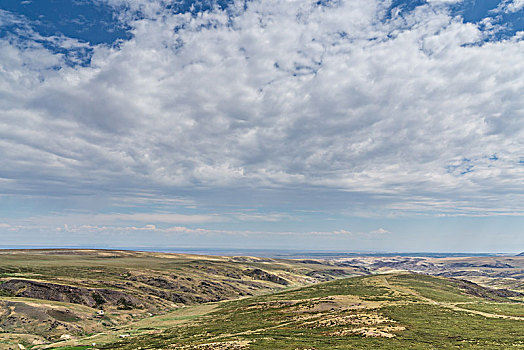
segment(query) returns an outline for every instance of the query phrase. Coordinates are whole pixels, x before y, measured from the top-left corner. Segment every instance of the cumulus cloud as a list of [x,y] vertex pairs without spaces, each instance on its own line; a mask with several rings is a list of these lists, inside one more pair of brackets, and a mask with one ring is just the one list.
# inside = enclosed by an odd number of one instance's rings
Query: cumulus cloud
[[[14,181],[2,187],[4,193],[69,194],[196,191],[212,187],[247,191],[251,188],[289,188],[299,192],[313,188],[324,188],[389,197],[384,208],[413,208],[431,211],[431,203],[463,204],[464,212],[482,197],[490,199],[490,207],[507,213],[522,205],[524,115],[524,42],[517,37],[502,41],[483,42],[485,35],[477,26],[451,14],[446,1],[433,1],[390,18],[389,2],[370,0],[340,1],[320,5],[315,1],[268,1],[234,2],[226,9],[217,8],[197,13],[174,13],[161,1],[110,1],[110,5],[120,8],[119,20],[130,26],[133,38],[115,45],[94,45],[90,65],[66,65],[66,57],[47,48],[36,40],[23,40],[14,36],[0,40],[0,152],[3,156],[0,177]],[[144,222],[179,222],[183,219],[153,216],[138,220]],[[62,39],[53,39],[62,46],[79,44]],[[507,8],[519,8],[520,1],[507,2]],[[430,198],[420,206],[419,197]],[[195,222],[210,220],[206,215]]]
[[524,8],[524,0],[504,0],[499,4],[495,10],[496,12],[513,13],[520,11]]

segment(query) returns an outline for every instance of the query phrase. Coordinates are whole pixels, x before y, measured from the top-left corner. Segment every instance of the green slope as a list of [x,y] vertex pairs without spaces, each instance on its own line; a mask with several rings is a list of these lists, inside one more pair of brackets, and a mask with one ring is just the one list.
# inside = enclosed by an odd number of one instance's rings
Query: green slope
[[[366,273],[357,267],[335,265],[330,261],[264,259],[260,258],[200,256],[119,251],[71,250],[0,251],[0,349],[18,349],[18,343],[33,350],[48,348],[77,349],[285,349],[299,350],[314,349],[524,349],[524,299],[522,294],[508,290],[488,289],[467,281],[404,273],[382,274],[348,278],[319,283],[325,279]],[[96,312],[101,308],[106,312],[101,318]]]
[[[349,276],[362,273],[352,267],[335,268],[317,261],[304,263],[299,261],[242,257],[228,257],[104,250],[58,250],[0,250],[0,349],[19,349],[18,344],[28,347],[53,343],[65,338],[82,338],[100,333],[110,333],[127,325],[157,315],[164,315],[182,307],[269,293],[280,290],[313,283],[343,275]],[[99,316],[100,308],[105,313]]]
[[156,333],[154,327],[147,333],[133,336],[99,347],[105,349],[302,349],[512,349],[524,348],[524,317],[516,316],[514,310],[523,308],[520,300],[499,296],[496,292],[477,286],[472,291],[472,286],[465,287],[460,281],[412,274],[391,274],[351,278],[319,284],[295,290],[223,303],[213,312]]

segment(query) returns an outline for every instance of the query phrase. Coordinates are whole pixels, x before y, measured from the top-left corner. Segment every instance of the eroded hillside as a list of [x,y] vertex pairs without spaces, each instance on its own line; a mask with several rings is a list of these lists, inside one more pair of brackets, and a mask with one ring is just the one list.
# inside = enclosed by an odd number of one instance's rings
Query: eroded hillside
[[336,259],[297,259],[293,260],[247,257],[229,257],[100,250],[21,250],[17,251],[0,251],[0,349],[43,348],[168,349],[345,349],[374,348],[395,349],[472,348],[483,349],[524,348],[524,299],[522,287],[524,257],[425,258],[421,257],[360,257]]
[[[347,267],[334,270],[327,265],[297,261],[241,257],[225,257],[119,251],[75,250],[55,250],[25,251],[0,251],[0,332],[0,340],[9,346],[45,344],[64,338],[73,338],[104,331],[141,319],[168,312],[184,306],[206,303],[257,295],[331,279],[337,277],[361,274],[357,268]],[[13,334],[19,334],[14,341]]]

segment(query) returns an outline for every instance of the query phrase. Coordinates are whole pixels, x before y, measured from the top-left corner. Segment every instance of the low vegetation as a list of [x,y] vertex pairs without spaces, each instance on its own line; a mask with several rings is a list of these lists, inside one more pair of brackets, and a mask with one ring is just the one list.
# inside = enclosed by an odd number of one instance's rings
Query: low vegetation
[[[506,349],[524,348],[524,317],[509,317],[508,313],[500,312],[493,308],[485,310],[486,314],[478,314],[463,306],[466,301],[480,307],[484,305],[521,306],[519,302],[509,299],[500,299],[500,303],[494,303],[484,296],[470,295],[460,288],[454,280],[410,274],[390,274],[384,275],[349,278],[315,285],[300,289],[224,303],[210,313],[158,333],[153,330],[102,346],[103,349],[136,349],[140,347],[150,349],[360,349]],[[424,293],[426,288],[431,289],[431,294]],[[486,295],[490,294],[490,289],[484,289]]]
[[[335,277],[330,275],[330,266],[282,260],[240,257],[197,256],[193,255],[99,250],[0,250],[0,344],[18,349],[18,344],[28,347],[72,339],[109,331],[123,325],[156,315],[163,315],[181,307],[227,300],[267,293],[335,278],[340,275],[351,276],[359,273],[355,268],[347,267],[338,271]],[[322,278],[311,277],[307,274],[321,274]]]
[[524,295],[514,290],[487,287],[465,280],[403,272],[385,273],[383,261],[377,275],[368,268],[338,261],[304,260],[282,260],[239,257],[213,257],[150,253],[106,251],[23,251],[4,253],[0,262],[0,311],[0,349],[224,349],[282,349],[297,350],[354,349],[524,349]]

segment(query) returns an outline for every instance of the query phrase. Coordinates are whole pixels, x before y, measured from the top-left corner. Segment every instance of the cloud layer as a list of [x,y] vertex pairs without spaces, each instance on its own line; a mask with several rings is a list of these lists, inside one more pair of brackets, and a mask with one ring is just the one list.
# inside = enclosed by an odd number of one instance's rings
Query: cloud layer
[[[43,37],[32,31],[30,22],[16,35],[4,36],[0,41],[0,153],[2,157],[0,191],[7,195],[69,196],[74,195],[119,195],[133,193],[183,193],[188,197],[212,187],[247,193],[254,188],[285,189],[298,192],[321,189],[359,194],[366,197],[352,207],[356,212],[435,213],[454,215],[522,215],[524,167],[524,44],[521,33],[501,41],[485,41],[495,29],[466,22],[451,12],[449,5],[460,1],[432,1],[409,11],[385,1],[368,0],[336,1],[238,1],[203,12],[174,12],[164,1],[142,0],[107,0],[118,12],[118,21],[131,29],[132,39],[111,44],[93,45],[61,36]],[[522,1],[503,1],[499,11],[514,12],[522,10]],[[25,20],[5,11],[0,13],[1,25]],[[89,64],[76,64],[70,52],[75,49],[80,63],[89,50]]]

